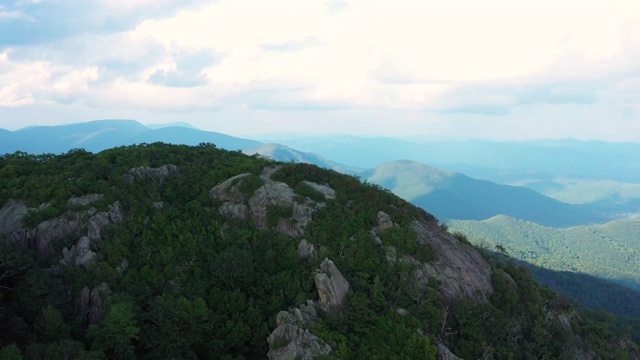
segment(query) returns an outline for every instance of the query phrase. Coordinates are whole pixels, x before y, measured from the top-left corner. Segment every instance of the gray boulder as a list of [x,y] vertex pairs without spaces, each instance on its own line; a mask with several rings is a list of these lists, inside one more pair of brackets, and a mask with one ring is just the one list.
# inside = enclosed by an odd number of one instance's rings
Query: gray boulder
[[83,320],[86,324],[91,325],[100,323],[103,319],[105,314],[102,297],[106,295],[110,292],[109,288],[106,283],[103,283],[90,289],[89,287],[85,286],[80,293],[76,301],[76,312]]
[[319,304],[321,309],[328,312],[335,311],[342,307],[345,298],[349,290],[349,284],[332,261],[327,258],[325,258],[320,265],[320,267],[316,272],[314,278],[319,297]]
[[269,346],[268,358],[272,360],[311,360],[323,355],[327,355],[332,351],[331,347],[319,338],[300,326],[301,324],[294,314],[286,311],[281,311],[277,316],[277,326],[267,339]]
[[379,231],[384,230],[393,227],[394,225],[393,221],[391,219],[390,215],[382,211],[378,211],[377,216],[377,222]]
[[455,355],[450,351],[448,347],[441,343],[439,343],[438,346],[438,360],[465,360]]
[[316,250],[314,245],[306,240],[307,239],[302,239],[299,244],[298,247],[298,255],[301,260],[307,259],[310,258],[315,258],[316,256]]

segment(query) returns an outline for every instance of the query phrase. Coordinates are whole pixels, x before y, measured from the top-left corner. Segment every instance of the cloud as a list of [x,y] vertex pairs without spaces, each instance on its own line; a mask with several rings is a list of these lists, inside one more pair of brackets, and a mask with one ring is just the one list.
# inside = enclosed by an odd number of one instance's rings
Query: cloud
[[556,114],[564,114],[561,108],[581,113],[585,107],[596,113],[636,119],[640,111],[640,84],[640,3],[615,0],[607,3],[560,1],[552,3],[496,1],[480,3],[462,0],[450,2],[430,1],[311,0],[296,2],[286,1],[220,0],[216,2],[164,0],[101,1],[63,0],[55,2],[13,1],[0,7],[0,80],[5,85],[0,90],[0,107],[26,106],[30,104],[72,104],[106,110],[145,111],[151,113],[201,111],[231,107],[290,116],[327,110],[337,114],[374,114],[415,114],[410,126],[466,116],[480,120],[522,118],[521,109],[545,109]]
[[171,0],[160,0],[156,1],[140,0],[121,1],[117,0],[97,1],[72,0],[50,1],[17,1],[13,0],[6,3],[0,10],[0,46],[30,45],[91,33],[109,33],[125,31],[134,27],[143,19],[168,17],[180,10],[204,3],[200,0],[189,0],[185,1]]
[[285,42],[286,43],[268,44],[262,45],[262,48],[267,51],[281,51],[285,52],[301,50],[308,47],[317,46],[321,45],[317,38],[313,37],[309,37],[304,39]]
[[205,68],[217,62],[218,56],[212,51],[208,49],[201,49],[196,51],[192,51],[187,49],[172,52],[172,57],[174,65],[172,69],[159,69],[150,76],[149,81],[152,83],[172,87],[191,87],[204,85],[208,83],[207,75],[202,72]]

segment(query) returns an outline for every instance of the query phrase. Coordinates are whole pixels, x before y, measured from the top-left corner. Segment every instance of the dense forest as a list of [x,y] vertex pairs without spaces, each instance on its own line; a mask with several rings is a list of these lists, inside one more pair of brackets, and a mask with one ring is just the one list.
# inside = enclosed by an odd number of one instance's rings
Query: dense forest
[[[218,149],[212,144],[180,146],[155,143],[109,149],[96,154],[76,149],[60,155],[15,153],[0,157],[0,359],[239,359],[284,358],[283,351],[303,342],[322,352],[312,356],[305,347],[297,358],[340,359],[433,359],[451,353],[466,359],[553,359],[594,358],[639,359],[638,347],[630,338],[634,330],[603,314],[587,315],[569,301],[535,282],[530,271],[501,253],[477,251],[462,234],[451,235],[433,217],[378,186],[311,165],[282,163]],[[325,307],[318,280],[321,269],[344,276],[348,291],[335,308]],[[295,329],[286,336],[274,336],[278,328]]]
[[460,231],[470,236],[472,242],[491,249],[497,244],[504,245],[513,257],[551,270],[579,272],[599,277],[640,291],[640,219],[626,219],[613,221],[604,225],[580,226],[559,229],[545,226],[504,216],[497,216],[484,221],[451,220],[446,223],[454,231]]

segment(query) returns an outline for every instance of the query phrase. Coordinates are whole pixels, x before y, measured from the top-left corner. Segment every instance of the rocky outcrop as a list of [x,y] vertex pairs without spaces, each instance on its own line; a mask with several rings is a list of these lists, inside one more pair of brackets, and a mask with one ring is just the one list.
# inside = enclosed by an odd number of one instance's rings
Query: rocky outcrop
[[100,323],[104,317],[104,309],[102,297],[109,294],[109,288],[106,283],[103,283],[90,289],[89,287],[85,286],[80,293],[76,302],[76,312],[81,318],[86,325],[91,325]]
[[132,182],[136,180],[149,179],[155,183],[160,184],[164,182],[170,176],[174,174],[179,173],[179,168],[175,165],[167,164],[160,167],[154,168],[143,166],[138,167],[130,169],[124,176],[127,181]]
[[240,187],[242,184],[242,179],[246,178],[246,177],[252,175],[249,173],[243,173],[228,179],[209,190],[210,197],[220,200],[224,201],[228,201],[236,203],[241,203],[245,201],[245,195],[240,191]]
[[[314,359],[319,356],[327,355],[332,351],[331,347],[322,340],[302,327],[307,322],[305,317],[300,309],[296,309],[301,316],[296,316],[293,312],[281,311],[276,318],[277,326],[267,339],[269,346],[268,358],[272,360],[296,360],[294,359],[309,360]],[[314,304],[305,307],[305,311],[312,311],[314,315],[309,315],[312,321],[316,320]]]
[[272,206],[276,206],[289,207],[293,206],[295,193],[287,184],[271,180],[271,175],[280,168],[277,166],[268,166],[263,171],[261,177],[265,183],[264,185],[255,191],[249,202],[251,210],[251,214],[254,224],[260,229],[266,228],[267,222],[267,207]]
[[[265,166],[260,176],[264,184],[251,194],[244,194],[240,190],[243,180],[252,174],[246,173],[240,174],[226,180],[210,189],[209,194],[212,199],[224,201],[218,208],[218,212],[225,217],[241,220],[250,218],[255,226],[260,229],[266,229],[269,208],[291,208],[291,216],[278,219],[276,230],[290,237],[297,237],[304,234],[304,229],[312,219],[312,214],[325,203],[317,203],[307,198],[302,201],[296,201],[296,193],[285,183],[272,180],[271,175],[280,169],[280,166]],[[322,185],[310,182],[304,182],[327,199],[335,199],[335,191],[327,185]]]
[[219,207],[218,211],[220,215],[231,218],[239,220],[245,220],[247,217],[248,209],[246,205],[241,203],[236,203],[229,201],[224,203]]
[[390,215],[380,210],[377,214],[377,225],[378,223],[377,229],[380,231],[393,227],[394,225],[393,221],[391,219]]
[[67,202],[67,208],[71,208],[69,209],[87,206],[102,199],[105,196],[102,194],[89,194],[78,197],[76,197],[70,198]]
[[314,190],[318,192],[324,196],[326,200],[331,200],[336,198],[336,192],[334,189],[327,185],[318,184],[313,182],[307,181],[303,181],[303,183],[309,186]]
[[448,347],[441,343],[439,343],[438,346],[438,360],[463,360],[463,359],[455,355],[450,351]]
[[29,210],[23,201],[13,200],[9,200],[0,210],[0,237],[6,237],[18,233],[23,229],[22,220]]
[[334,311],[342,307],[345,298],[349,290],[349,284],[332,261],[327,258],[325,258],[320,265],[320,267],[316,272],[314,278],[319,297],[319,305],[322,310],[329,312]]
[[109,205],[109,211],[95,212],[95,208],[90,210],[95,213],[86,221],[87,233],[85,236],[81,236],[76,243],[69,248],[63,248],[63,257],[59,263],[66,265],[75,264],[76,266],[81,265],[87,265],[93,258],[97,254],[90,249],[92,241],[100,240],[102,231],[105,226],[111,223],[119,223],[124,221],[124,216],[121,210],[119,201],[114,202],[116,203]]
[[65,265],[71,264],[75,260],[75,265],[86,265],[95,256],[95,252],[90,250],[91,239],[87,237],[81,237],[69,250],[67,247],[63,248],[63,257],[61,263]]
[[314,244],[310,243],[307,239],[302,239],[299,244],[298,247],[298,255],[301,260],[305,260],[311,258],[315,258],[316,256],[316,250]]
[[423,221],[414,221],[411,226],[418,232],[418,242],[423,245],[427,245],[432,248],[436,256],[437,260],[427,263],[419,262],[409,256],[404,256],[401,260],[414,265],[414,276],[419,283],[426,286],[430,277],[437,279],[440,284],[440,291],[447,299],[468,298],[486,303],[493,292],[491,267],[476,249],[463,243],[452,236],[444,232],[434,223]]
[[[72,247],[63,249],[63,264],[71,264],[74,258],[77,265],[86,264],[95,255],[90,249],[90,242],[99,239],[103,228],[110,223],[120,223],[125,219],[118,201],[109,206],[108,211],[98,212],[94,207],[84,210],[75,211],[69,210],[59,217],[44,221],[39,224],[34,228],[24,228],[22,220],[29,210],[23,202],[11,199],[0,211],[0,237],[8,237],[17,243],[20,243],[35,251],[38,256],[45,259],[52,259],[59,255],[55,253],[52,243],[56,240],[66,239],[73,236],[77,236],[78,240]],[[85,196],[70,198],[67,203],[69,208],[84,207],[103,198],[101,194],[91,194]],[[81,231],[86,228],[86,232]]]
[[[329,354],[332,350],[330,346],[313,334],[306,328],[318,319],[317,309],[319,308],[325,311],[337,311],[342,305],[349,289],[349,285],[335,265],[331,260],[325,257],[315,275],[315,282],[319,297],[319,302],[308,300],[306,305],[302,305],[289,311],[281,311],[277,316],[277,328],[268,336],[269,349],[268,358],[274,360],[314,359],[319,356]],[[303,239],[299,246],[299,254],[301,248],[306,255],[313,246]]]

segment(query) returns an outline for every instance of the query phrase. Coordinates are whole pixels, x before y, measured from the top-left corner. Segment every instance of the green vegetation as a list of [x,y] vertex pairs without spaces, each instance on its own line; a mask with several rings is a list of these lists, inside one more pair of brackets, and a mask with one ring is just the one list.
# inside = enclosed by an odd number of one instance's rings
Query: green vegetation
[[601,226],[584,226],[562,229],[546,227],[534,223],[514,219],[503,216],[498,216],[485,221],[468,221],[452,220],[447,223],[452,231],[458,231],[468,234],[476,246],[492,249],[498,244],[502,244],[513,258],[552,270],[577,272],[591,275],[618,283],[640,291],[640,219],[617,220]]
[[[91,249],[98,254],[87,266],[60,265],[61,254],[50,260],[36,258],[33,252],[5,238],[0,243],[0,357],[11,359],[264,359],[269,349],[266,339],[276,325],[276,314],[317,297],[313,276],[323,257],[330,257],[351,285],[344,306],[338,313],[322,314],[309,330],[327,342],[334,350],[327,358],[356,359],[436,359],[438,342],[447,344],[453,352],[467,359],[489,356],[499,359],[571,358],[575,351],[588,351],[600,356],[615,354],[622,360],[626,355],[620,333],[612,331],[615,321],[605,317],[588,321],[572,316],[573,309],[550,291],[534,282],[528,271],[501,257],[491,258],[495,291],[488,303],[443,298],[436,278],[430,279],[429,286],[417,286],[412,266],[405,262],[389,263],[385,249],[374,242],[370,231],[377,225],[377,211],[386,211],[397,225],[380,233],[382,240],[396,247],[399,255],[409,255],[421,261],[439,260],[429,245],[420,245],[411,224],[417,218],[437,225],[434,217],[375,185],[361,183],[358,179],[308,165],[284,164],[271,178],[286,183],[297,192],[296,198],[321,202],[303,236],[318,248],[317,256],[302,261],[296,252],[301,238],[290,238],[273,229],[280,218],[292,216],[292,210],[279,206],[267,207],[267,228],[257,228],[250,217],[245,220],[225,218],[217,211],[221,201],[209,198],[209,189],[233,176],[249,172],[238,189],[246,196],[262,185],[261,170],[274,162],[218,149],[209,143],[194,147],[155,143],[107,150],[95,155],[78,149],[59,156],[18,153],[0,157],[0,204],[19,198],[33,208],[28,217],[28,226],[66,213],[70,197],[100,193],[104,197],[90,206],[101,212],[119,200],[125,221],[104,226],[100,240],[93,241]],[[78,301],[84,287],[95,289],[102,283],[102,321],[93,324],[79,316]],[[157,167],[173,163],[180,171],[161,181],[143,178],[132,181],[123,175],[140,166]],[[325,200],[304,184],[305,180],[330,186],[336,191],[336,200]],[[571,326],[565,329],[557,314],[566,314]],[[287,345],[276,340],[275,347]]]

